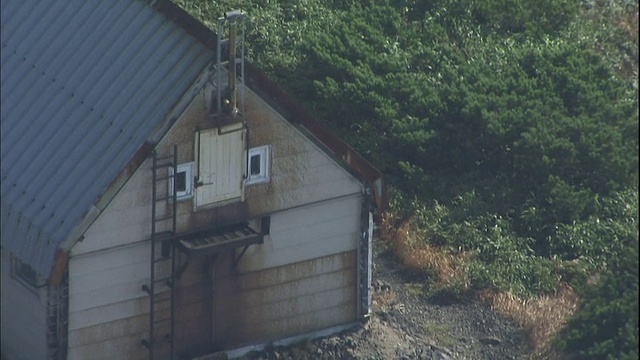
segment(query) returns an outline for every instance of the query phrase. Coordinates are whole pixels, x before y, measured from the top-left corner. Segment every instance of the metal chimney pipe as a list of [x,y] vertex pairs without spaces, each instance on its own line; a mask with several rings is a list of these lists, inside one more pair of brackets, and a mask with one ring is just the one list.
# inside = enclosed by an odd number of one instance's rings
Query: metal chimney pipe
[[236,116],[238,113],[237,103],[236,86],[236,44],[237,26],[236,17],[232,16],[228,13],[227,16],[230,22],[229,47],[228,77],[229,103],[229,112],[232,116]]

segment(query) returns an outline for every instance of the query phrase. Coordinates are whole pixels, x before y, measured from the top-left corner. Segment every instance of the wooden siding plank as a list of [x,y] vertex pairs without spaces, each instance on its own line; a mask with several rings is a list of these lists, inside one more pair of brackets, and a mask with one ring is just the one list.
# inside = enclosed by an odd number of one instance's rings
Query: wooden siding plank
[[[299,298],[301,303],[293,302],[291,307],[288,311],[285,303],[281,304],[273,304],[264,308],[264,312],[272,310],[274,312],[267,312],[268,317],[263,316],[255,319],[259,319],[264,321],[258,322],[252,320],[244,322],[238,322],[238,327],[248,328],[249,327],[268,327],[279,322],[291,326],[303,319],[307,329],[319,328],[316,323],[322,322],[322,318],[334,309],[343,307],[354,308],[355,293],[355,289],[337,289],[332,291],[326,296],[322,296],[312,299],[306,296]],[[339,322],[331,325],[336,325],[340,323],[345,323],[352,319],[353,315],[342,319],[335,319]],[[255,315],[260,309],[256,307],[255,311],[250,311],[244,319],[251,319],[249,316]],[[300,303],[303,307],[297,307]]]
[[90,291],[86,291],[74,293],[69,306],[73,308],[73,311],[81,311],[106,305],[141,298],[147,298],[147,294],[140,287],[147,282],[138,280],[133,280],[118,284],[100,287],[100,288]]
[[311,282],[311,278],[305,278],[251,290],[242,292],[243,296],[247,298],[244,304],[247,308],[259,306],[268,303],[285,301],[296,298],[300,294],[307,294],[311,295],[322,294],[337,289],[347,288],[351,286],[355,285],[356,280],[353,274],[353,269],[347,269],[319,275],[314,277]]
[[279,250],[288,247],[305,245],[310,242],[321,242],[326,246],[330,246],[339,239],[348,238],[353,234],[360,217],[345,215],[343,218],[329,219],[310,224],[305,228],[294,228],[284,232],[279,232],[273,235],[274,243],[274,249]]
[[347,303],[335,307],[323,309],[308,313],[296,315],[290,317],[279,321],[259,324],[249,327],[243,329],[244,334],[239,342],[249,343],[254,339],[262,339],[262,341],[268,341],[307,332],[311,329],[321,329],[356,321],[355,312],[355,304]]
[[150,238],[150,225],[147,223],[139,223],[131,225],[119,227],[109,231],[104,231],[90,235],[85,235],[85,240],[73,249],[77,250],[76,254],[97,251],[128,244]]
[[[99,324],[113,321],[148,313],[149,305],[148,297],[143,297],[122,302],[109,304],[101,307],[96,307],[80,311],[69,311],[69,330],[75,330]],[[70,308],[73,301],[70,298]]]
[[[298,228],[304,228],[310,224],[332,220],[339,219],[345,216],[358,216],[360,207],[361,200],[359,194],[354,194],[353,196],[336,199],[301,207],[291,210],[277,213],[272,216],[271,225],[272,233],[275,231],[284,234],[289,230]],[[349,228],[348,231],[353,230]]]
[[[265,238],[264,244],[250,247],[237,267],[243,272],[256,271],[268,268],[344,252],[356,249],[360,231],[359,216],[356,211],[360,209],[360,195],[352,196],[325,202],[274,214],[271,217],[271,224],[270,235]],[[349,216],[352,212],[356,214]]]
[[294,315],[311,313],[319,310],[326,309],[348,303],[355,300],[353,293],[355,287],[350,286],[332,289],[324,292],[314,292],[302,295],[297,294],[293,294],[288,298],[278,301],[272,301],[251,307],[242,307],[243,314],[241,320],[237,324],[241,326],[252,326],[257,325],[256,319],[260,319],[261,322],[271,322],[283,319]]
[[245,254],[237,267],[242,271],[257,271],[263,269],[285,265],[291,262],[291,259],[302,260],[311,259],[317,256],[327,256],[353,250],[357,243],[357,234],[353,234],[340,237],[333,238],[331,243],[324,243],[316,241],[312,241],[298,246],[290,246],[264,256],[257,254],[250,256]]
[[123,227],[134,225],[146,225],[150,222],[151,216],[151,207],[146,205],[139,205],[139,203],[117,211],[112,211],[104,212],[102,216],[99,217],[85,234],[85,236],[100,236],[100,233],[104,232],[117,230]]
[[112,286],[125,284],[136,280],[140,284],[145,284],[149,279],[149,260],[140,260],[135,263],[112,267],[101,271],[96,271],[75,273],[71,280],[71,285],[69,291],[71,296],[88,292],[92,292],[103,288],[109,284]]
[[150,258],[150,243],[144,242],[121,248],[107,250],[92,254],[86,254],[74,256],[70,259],[70,273],[71,279],[82,274],[86,274],[97,273],[120,267],[138,263],[144,263],[149,264]]
[[[354,321],[356,316],[356,251],[348,252],[249,273],[220,275],[214,280],[215,292],[221,296],[216,299],[214,322],[216,326],[214,336],[229,346],[237,346],[245,342],[265,341],[290,335]],[[334,312],[341,315],[334,318],[325,314]],[[260,333],[253,330],[260,329]]]
[[101,342],[111,339],[127,336],[137,337],[141,339],[144,334],[148,332],[149,322],[149,317],[147,313],[140,315],[87,327],[69,331],[68,343],[69,348],[84,346]]
[[[345,269],[355,268],[356,254],[355,250],[343,253],[321,257],[306,261],[297,263],[292,263],[281,266],[254,272],[240,273],[240,278],[234,280],[239,291],[246,291],[274,286],[279,284],[322,275]],[[226,275],[215,277],[221,281],[231,279],[235,279],[238,277]]]
[[90,359],[94,360],[111,359],[128,359],[132,360],[141,359],[148,359],[148,349],[140,345],[140,338],[136,336],[124,336],[122,337],[108,339],[104,341],[87,345],[69,348],[68,359]]

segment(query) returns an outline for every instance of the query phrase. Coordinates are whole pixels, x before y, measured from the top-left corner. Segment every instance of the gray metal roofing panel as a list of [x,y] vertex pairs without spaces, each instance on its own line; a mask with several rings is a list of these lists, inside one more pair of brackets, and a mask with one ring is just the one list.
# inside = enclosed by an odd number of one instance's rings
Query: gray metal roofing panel
[[141,1],[129,0],[90,2],[84,0],[23,2],[2,0],[2,104],[1,165],[2,245],[43,274],[48,275],[58,246],[128,162],[212,58],[213,53],[179,27]]

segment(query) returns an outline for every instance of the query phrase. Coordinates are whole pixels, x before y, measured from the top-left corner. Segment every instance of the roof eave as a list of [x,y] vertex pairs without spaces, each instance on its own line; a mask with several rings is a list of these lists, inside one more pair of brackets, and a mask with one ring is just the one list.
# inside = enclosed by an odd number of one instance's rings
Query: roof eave
[[153,150],[160,141],[169,131],[206,83],[210,75],[208,65],[205,66],[196,80],[182,95],[176,102],[162,122],[157,125],[145,142],[140,147],[128,163],[119,173],[100,196],[96,200],[63,242],[59,246],[60,251],[67,252],[82,238],[84,234],[114,198],[129,179],[152,153]]

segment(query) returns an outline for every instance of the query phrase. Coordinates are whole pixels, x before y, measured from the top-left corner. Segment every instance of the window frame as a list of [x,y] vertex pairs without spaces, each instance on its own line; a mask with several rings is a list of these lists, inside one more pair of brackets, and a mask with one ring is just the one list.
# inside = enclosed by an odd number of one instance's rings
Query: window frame
[[[245,183],[249,185],[266,183],[270,181],[270,145],[265,145],[248,149],[247,162],[247,167],[246,171],[247,177]],[[260,156],[260,173],[253,175],[251,173],[251,159],[255,156]]]
[[[178,191],[175,198],[179,201],[193,198],[194,194],[194,162],[189,162],[177,165],[177,173],[185,172],[185,191]],[[173,197],[174,187],[174,181],[169,181],[167,186],[169,186],[168,193],[170,197]],[[175,180],[174,175],[174,168],[169,166],[169,174],[172,180]]]
[[[46,279],[44,278],[34,269],[29,265],[24,263],[11,253],[10,256],[10,274],[12,278],[29,289],[35,292],[36,290],[46,286]],[[31,274],[26,274],[27,269]]]

